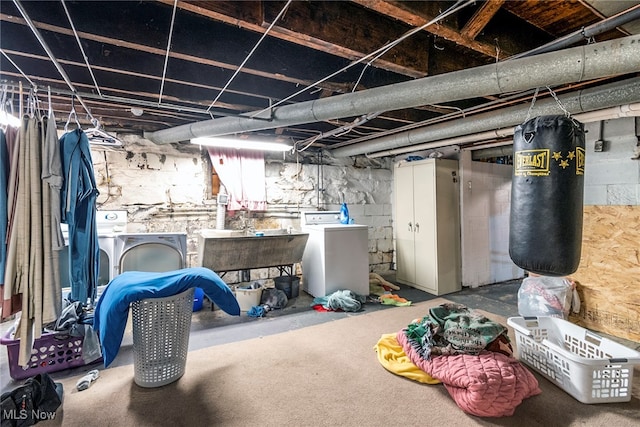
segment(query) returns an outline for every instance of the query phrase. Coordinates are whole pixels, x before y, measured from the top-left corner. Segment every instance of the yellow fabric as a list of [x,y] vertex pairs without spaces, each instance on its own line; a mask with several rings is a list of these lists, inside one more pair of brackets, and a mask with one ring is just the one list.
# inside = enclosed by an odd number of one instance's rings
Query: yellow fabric
[[407,306],[411,305],[411,301],[406,300],[406,299],[394,294],[384,294],[379,297],[380,302],[383,304],[388,305],[403,306]]
[[384,293],[388,291],[382,286],[378,284],[371,282],[370,281],[369,288],[369,294],[379,296],[384,294]]
[[433,378],[425,372],[412,363],[409,358],[405,353],[402,347],[397,341],[395,332],[391,334],[383,334],[380,339],[374,347],[377,353],[378,361],[382,364],[384,368],[393,373],[424,384],[438,384],[442,381]]
[[399,290],[400,287],[384,279],[383,277],[376,273],[369,273],[370,295],[375,295],[379,296],[384,294],[390,290],[388,289]]

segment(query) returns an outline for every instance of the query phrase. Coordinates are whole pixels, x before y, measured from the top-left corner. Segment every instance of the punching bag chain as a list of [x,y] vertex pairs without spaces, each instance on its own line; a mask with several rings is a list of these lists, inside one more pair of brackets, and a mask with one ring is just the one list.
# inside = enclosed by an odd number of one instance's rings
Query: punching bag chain
[[549,92],[556,102],[560,108],[565,114],[568,118],[571,118],[571,116],[568,110],[566,110],[566,109],[559,99],[554,91],[548,86],[546,86],[549,91]]
[[[573,120],[570,113],[564,106],[554,91],[548,86],[546,86],[549,92],[565,115]],[[526,118],[525,118],[524,122],[527,122],[531,117],[532,112],[539,92],[539,88],[536,88],[534,94],[532,98],[531,104],[527,112]]]
[[538,95],[539,89],[540,88],[536,87],[533,97],[524,122],[527,122],[530,118],[531,113],[533,109],[534,105]]
[[546,86],[552,96],[562,111],[563,111],[567,118],[571,119],[574,125],[578,126],[576,127],[581,127],[581,124],[580,124],[572,117],[570,113],[564,106],[557,96],[555,92],[548,86]]

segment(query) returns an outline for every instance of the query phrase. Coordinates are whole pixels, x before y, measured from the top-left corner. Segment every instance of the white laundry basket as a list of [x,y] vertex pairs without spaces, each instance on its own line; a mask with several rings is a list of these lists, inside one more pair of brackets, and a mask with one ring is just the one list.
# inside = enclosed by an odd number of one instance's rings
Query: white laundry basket
[[613,341],[602,337],[568,321],[552,317],[509,317],[507,323],[515,330],[518,358],[579,401],[586,404],[624,402],[631,401],[634,365],[640,364],[640,353]]
[[188,349],[192,313],[194,297],[194,289],[192,288],[179,294],[170,297],[145,299],[131,303],[132,315],[134,362],[134,382],[142,387],[158,387],[174,382],[184,374]]

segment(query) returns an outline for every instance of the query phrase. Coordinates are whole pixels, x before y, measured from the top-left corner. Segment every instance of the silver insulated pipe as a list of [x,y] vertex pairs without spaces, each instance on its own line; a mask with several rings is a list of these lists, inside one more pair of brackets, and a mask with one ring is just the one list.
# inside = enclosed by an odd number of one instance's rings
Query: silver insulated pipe
[[[530,113],[532,117],[543,115],[564,113],[555,99],[549,98],[535,102],[534,107],[530,109],[530,104],[518,105],[432,125],[418,128],[350,145],[332,150],[331,154],[336,157],[345,157],[363,154],[373,153],[421,144],[481,132],[515,126],[523,122]],[[616,82],[570,93],[559,96],[558,100],[569,113],[576,114],[640,101],[640,78],[635,77],[621,82]]]
[[[537,87],[552,86],[636,72],[640,71],[640,34],[613,40],[487,65],[366,90],[278,107],[271,111],[250,113],[243,117],[227,117],[211,120],[207,120],[149,133],[145,133],[145,137],[158,144],[163,144],[188,140],[196,137],[217,136],[275,128],[347,117],[354,117],[373,112],[401,109],[532,89]],[[250,119],[255,114],[260,120]]]

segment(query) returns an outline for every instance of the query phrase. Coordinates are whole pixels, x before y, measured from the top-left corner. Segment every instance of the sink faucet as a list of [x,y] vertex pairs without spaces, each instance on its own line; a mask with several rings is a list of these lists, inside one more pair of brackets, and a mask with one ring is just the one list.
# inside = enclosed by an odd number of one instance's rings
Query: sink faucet
[[242,227],[245,234],[253,234],[255,231],[254,223],[252,218],[250,218],[250,213],[243,211],[242,212]]

